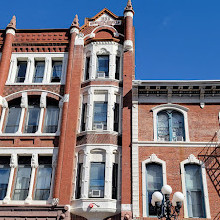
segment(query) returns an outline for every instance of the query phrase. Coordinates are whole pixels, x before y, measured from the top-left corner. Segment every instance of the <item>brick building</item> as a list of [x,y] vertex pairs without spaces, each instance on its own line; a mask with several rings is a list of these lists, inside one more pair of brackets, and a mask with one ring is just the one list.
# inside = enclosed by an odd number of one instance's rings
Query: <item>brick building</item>
[[[143,218],[150,219],[154,214],[149,203],[152,191],[161,189],[147,187],[151,181],[152,185],[162,186],[167,183],[176,191],[181,191],[185,194],[184,209],[184,218],[192,217],[217,218],[219,203],[219,185],[210,179],[203,163],[204,157],[201,152],[218,129],[219,97],[220,82],[216,81],[171,81],[135,81],[133,9],[129,0],[124,11],[124,16],[117,16],[107,9],[104,9],[92,18],[86,18],[83,26],[79,27],[77,14],[69,29],[54,29],[24,30],[16,29],[16,17],[12,18],[5,30],[0,30],[0,150],[0,219],[118,219]],[[186,182],[195,180],[189,176],[196,170],[196,180],[202,179],[195,190]],[[212,141],[210,147],[216,156],[218,148]],[[195,208],[190,200],[200,201]],[[189,193],[194,193],[190,198]],[[209,166],[213,166],[209,160]]]

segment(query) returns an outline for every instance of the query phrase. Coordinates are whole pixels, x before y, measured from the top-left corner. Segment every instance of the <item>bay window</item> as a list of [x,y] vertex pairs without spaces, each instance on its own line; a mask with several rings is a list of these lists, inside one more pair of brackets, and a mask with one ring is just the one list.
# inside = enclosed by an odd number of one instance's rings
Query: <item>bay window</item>
[[0,156],[0,200],[3,200],[5,198],[7,190],[9,178],[10,172],[10,157],[8,156]]

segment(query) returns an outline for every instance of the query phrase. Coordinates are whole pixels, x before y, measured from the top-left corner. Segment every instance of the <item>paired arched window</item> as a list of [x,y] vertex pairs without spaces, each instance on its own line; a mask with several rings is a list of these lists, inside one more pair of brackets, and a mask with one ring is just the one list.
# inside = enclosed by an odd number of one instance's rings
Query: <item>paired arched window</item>
[[184,118],[183,114],[175,110],[164,110],[157,113],[157,132],[158,140],[161,141],[184,141],[185,139],[184,119]]

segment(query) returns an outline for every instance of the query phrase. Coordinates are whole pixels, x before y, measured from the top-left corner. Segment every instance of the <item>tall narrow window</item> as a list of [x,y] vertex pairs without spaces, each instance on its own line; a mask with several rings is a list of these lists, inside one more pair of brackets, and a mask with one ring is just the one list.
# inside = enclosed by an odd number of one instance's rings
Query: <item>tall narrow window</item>
[[86,115],[87,109],[87,104],[85,103],[82,104],[82,108],[81,123],[81,131],[85,131],[86,122],[86,118],[87,114]]
[[10,157],[8,156],[1,156],[0,159],[0,200],[3,200],[6,195],[8,184],[10,172],[10,165],[9,167],[10,161]]
[[99,78],[104,78],[109,76],[109,56],[107,55],[99,55],[98,57],[98,61],[97,76]]
[[4,132],[7,133],[16,133],[18,131],[20,120],[21,112],[20,101],[22,100],[18,99],[12,100],[14,101],[9,102],[9,108],[6,123]]
[[44,133],[55,133],[57,131],[59,118],[59,107],[54,105],[51,105],[47,106],[45,119],[44,128]]
[[203,188],[201,171],[201,167],[200,165],[192,164],[187,164],[184,166],[185,170],[185,178],[186,188],[187,200],[188,212],[188,216],[191,217],[205,218],[204,198]]
[[117,195],[118,183],[118,164],[114,163],[113,162],[112,177],[112,199],[117,199]]
[[37,200],[47,200],[49,197],[50,193],[50,189],[52,174],[52,157],[46,156],[40,156],[38,160],[39,164],[38,170],[37,172],[36,183],[34,199]]
[[156,191],[160,191],[163,185],[162,167],[161,165],[154,163],[150,163],[146,165],[146,181],[147,203],[147,210],[148,216],[155,216],[157,215],[154,208],[151,204],[152,194]]
[[93,125],[93,129],[96,130],[104,130],[102,129],[106,130],[107,128],[107,102],[95,102],[94,105],[94,110]]
[[85,68],[85,80],[88,80],[89,78],[90,64],[90,57],[86,57]]
[[105,174],[105,163],[103,162],[91,162],[90,169],[90,180],[89,193],[89,197],[93,197],[102,198],[104,197],[104,192]]
[[25,80],[27,66],[27,62],[25,61],[20,62],[19,60],[17,67],[17,73],[15,82],[19,83],[20,82],[24,82]]
[[17,172],[16,181],[14,189],[13,200],[24,200],[27,198],[28,194],[30,181],[31,173],[31,157],[23,156],[19,156],[18,161],[18,165]]
[[43,81],[45,66],[45,62],[43,61],[37,61],[35,64],[35,73],[34,77],[33,82],[37,83],[41,83]]
[[165,141],[184,141],[185,139],[184,123],[184,119],[183,115],[179,112],[170,110],[165,110],[167,111],[162,111],[158,113],[158,115],[157,122],[158,122],[157,126],[158,140]]
[[53,61],[52,66],[53,71],[52,69],[52,75],[51,82],[59,82],[61,81],[62,69],[62,61]]
[[75,198],[77,199],[81,198],[81,191],[82,177],[82,169],[83,165],[82,163],[78,163],[78,166],[76,180],[76,189]]
[[120,57],[116,56],[116,66],[115,79],[119,80],[120,74]]
[[27,112],[26,118],[25,133],[35,133],[38,129],[40,113],[40,109],[39,105],[40,101],[39,97],[35,98],[33,98],[29,100]]
[[115,103],[114,114],[114,131],[118,132],[119,130],[119,104],[117,103]]

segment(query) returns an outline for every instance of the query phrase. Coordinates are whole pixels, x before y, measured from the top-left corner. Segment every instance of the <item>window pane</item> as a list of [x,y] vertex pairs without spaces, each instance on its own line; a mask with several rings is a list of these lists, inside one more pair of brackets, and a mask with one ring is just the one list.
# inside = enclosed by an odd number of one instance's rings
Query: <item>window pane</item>
[[59,108],[55,106],[48,106],[46,110],[45,122],[44,129],[44,133],[55,133],[57,131],[59,116]]
[[26,74],[27,64],[27,62],[18,62],[17,71],[16,83],[17,82],[24,82]]
[[93,118],[94,130],[95,128],[95,124],[103,124],[103,128],[106,129],[107,129],[107,103],[105,102],[95,102],[94,105],[94,120]]
[[10,161],[10,157],[0,157],[0,200],[3,200],[6,195],[8,184],[9,177],[10,173],[10,165],[9,167]]
[[35,133],[37,131],[38,127],[40,112],[40,108],[35,106],[34,107],[30,106],[29,105],[27,112],[28,110],[27,115],[26,125],[25,132],[28,133]]
[[82,108],[81,123],[81,131],[85,131],[86,119],[86,117],[87,113],[86,115],[87,111],[87,104],[85,103],[82,104]]
[[113,165],[112,176],[112,199],[117,199],[117,195],[118,179],[118,164],[114,163]]
[[116,68],[115,79],[118,79],[119,81],[120,69],[120,57],[116,57]]
[[186,187],[187,195],[188,213],[189,217],[205,217],[204,210],[204,200],[203,189],[201,171],[201,166],[193,164],[189,164],[185,165],[185,175]]
[[54,61],[53,64],[53,72],[51,82],[60,82],[62,73],[62,62],[60,61]]
[[76,199],[82,198],[81,197],[81,191],[82,177],[82,163],[79,163],[78,166],[76,181],[76,191],[75,195]]
[[109,74],[109,56],[107,55],[102,56],[104,55],[100,56],[98,56],[98,70],[96,71],[101,72],[105,72],[105,73],[106,78]]
[[18,131],[19,123],[20,122],[21,108],[19,107],[10,107],[9,110],[6,124],[5,129],[5,133],[14,133]]
[[184,139],[184,121],[183,116],[182,114],[177,112],[173,112],[172,115],[172,137],[174,141],[183,141]]
[[92,190],[99,190],[101,195],[96,197],[104,197],[104,190],[105,172],[105,163],[92,162],[91,164],[90,171],[90,197],[94,197],[96,196],[92,196]]
[[85,80],[88,80],[89,78],[89,71],[90,67],[89,69],[90,65],[90,57],[86,57],[85,70]]
[[44,76],[45,62],[36,62],[35,70],[35,74],[33,82],[39,83],[42,82]]
[[117,103],[115,103],[114,114],[114,131],[118,132],[119,130],[119,104]]
[[162,167],[162,166],[158,164],[153,163],[151,164],[147,164],[146,169],[146,181],[147,187],[146,185],[147,193],[147,199],[148,205],[147,203],[148,212],[148,216],[156,216],[156,213],[154,208],[151,204],[152,194],[156,191],[160,191],[163,185]]
[[158,123],[157,121],[158,125],[157,124],[158,128],[158,140],[165,141],[169,141],[170,137],[169,136],[169,118],[167,113],[165,112],[161,112],[159,113],[158,114]]

